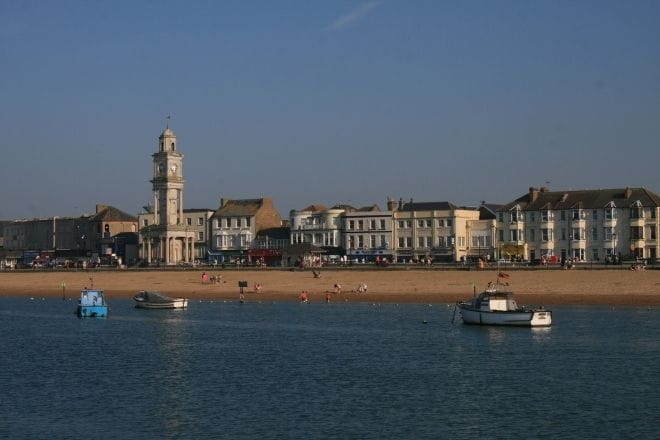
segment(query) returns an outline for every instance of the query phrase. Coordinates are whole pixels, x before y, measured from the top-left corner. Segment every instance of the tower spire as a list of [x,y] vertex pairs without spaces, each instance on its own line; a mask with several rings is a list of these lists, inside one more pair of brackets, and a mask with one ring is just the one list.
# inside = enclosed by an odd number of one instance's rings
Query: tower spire
[[168,113],[165,119],[166,119],[166,129],[169,128],[169,122],[171,118],[171,114]]

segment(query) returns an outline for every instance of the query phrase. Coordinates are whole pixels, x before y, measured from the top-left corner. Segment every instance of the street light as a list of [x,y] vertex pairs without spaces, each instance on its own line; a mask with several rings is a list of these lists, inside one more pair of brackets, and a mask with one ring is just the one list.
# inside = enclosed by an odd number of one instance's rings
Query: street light
[[616,250],[615,252],[616,246],[616,238],[617,234],[616,233],[612,233],[611,235],[612,243],[612,251],[611,249],[612,255],[612,260],[613,264],[616,263]]

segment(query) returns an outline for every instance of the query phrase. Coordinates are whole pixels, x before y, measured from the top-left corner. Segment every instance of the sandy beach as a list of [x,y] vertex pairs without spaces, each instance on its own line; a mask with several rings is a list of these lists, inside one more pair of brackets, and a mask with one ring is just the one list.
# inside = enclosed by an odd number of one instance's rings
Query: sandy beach
[[[326,293],[331,293],[331,301],[446,303],[471,297],[474,284],[478,292],[496,278],[496,271],[390,270],[321,270],[321,277],[316,279],[310,271],[244,270],[206,271],[209,276],[223,276],[220,283],[202,282],[202,270],[169,271],[66,271],[4,272],[0,274],[0,296],[62,296],[61,284],[66,283],[66,297],[77,297],[79,289],[88,287],[104,288],[108,298],[131,298],[138,290],[158,290],[170,296],[179,296],[195,299],[236,299],[238,295],[238,280],[248,281],[246,300],[295,301],[302,290],[306,290],[311,301],[325,301]],[[509,288],[516,293],[519,304],[656,305],[660,305],[660,271],[595,270],[510,271]],[[361,282],[368,286],[368,293],[353,292]],[[254,293],[253,287],[257,283],[261,284],[263,293]],[[342,286],[341,294],[335,294],[333,286],[337,283]]]

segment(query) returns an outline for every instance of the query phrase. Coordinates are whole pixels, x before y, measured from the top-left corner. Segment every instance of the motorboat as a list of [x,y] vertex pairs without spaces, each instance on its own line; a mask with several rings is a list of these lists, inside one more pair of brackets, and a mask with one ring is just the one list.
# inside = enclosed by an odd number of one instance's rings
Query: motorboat
[[552,326],[552,312],[541,307],[536,308],[518,307],[511,291],[501,291],[490,282],[488,288],[470,300],[456,303],[464,324],[515,326],[542,327]]
[[104,291],[99,289],[88,289],[86,288],[81,291],[76,311],[77,317],[107,317],[108,313],[108,306],[104,298]]
[[188,303],[188,299],[182,298],[171,298],[157,291],[141,291],[132,298],[136,301],[135,308],[156,309],[178,309],[187,308]]

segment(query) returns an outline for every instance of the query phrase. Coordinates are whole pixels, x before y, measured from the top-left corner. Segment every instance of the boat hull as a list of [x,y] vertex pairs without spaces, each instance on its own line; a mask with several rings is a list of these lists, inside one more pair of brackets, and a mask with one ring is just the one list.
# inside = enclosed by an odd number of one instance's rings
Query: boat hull
[[135,308],[152,309],[180,309],[187,308],[188,300],[182,298],[180,299],[175,299],[171,301],[166,302],[162,302],[136,301]]
[[515,326],[532,327],[537,327],[550,326],[552,323],[552,312],[547,310],[528,310],[506,311],[484,311],[476,310],[465,305],[459,304],[459,308],[464,324],[483,325]]
[[91,317],[89,318],[107,317],[108,313],[108,307],[103,305],[89,306],[82,306],[78,305],[76,312],[77,316],[82,318]]

